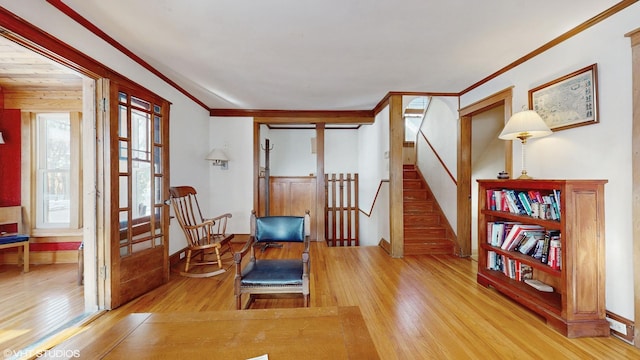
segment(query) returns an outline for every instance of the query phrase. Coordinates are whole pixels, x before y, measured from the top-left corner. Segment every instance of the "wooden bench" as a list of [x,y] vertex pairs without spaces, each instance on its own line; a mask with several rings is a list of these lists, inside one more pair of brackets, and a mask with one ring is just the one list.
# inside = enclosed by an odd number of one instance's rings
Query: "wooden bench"
[[0,226],[9,225],[15,225],[16,232],[0,232],[0,249],[16,247],[18,248],[18,265],[22,260],[23,270],[25,273],[29,271],[29,235],[22,234],[22,211],[21,206],[12,206],[10,207],[0,207]]

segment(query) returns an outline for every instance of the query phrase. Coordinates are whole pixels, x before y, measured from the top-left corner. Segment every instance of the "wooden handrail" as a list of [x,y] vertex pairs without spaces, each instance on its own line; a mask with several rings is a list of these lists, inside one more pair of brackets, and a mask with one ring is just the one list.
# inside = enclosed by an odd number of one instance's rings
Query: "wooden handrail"
[[426,136],[422,130],[418,131],[420,133],[427,144],[431,149],[433,153],[436,157],[453,182],[453,183],[457,185],[457,181],[449,170],[446,165],[430,142],[429,141]]
[[382,179],[379,184],[373,201],[371,205],[371,208],[368,213],[359,208],[360,213],[361,212],[368,217],[370,217],[377,199],[382,185],[384,182],[389,183],[389,180],[387,179]]

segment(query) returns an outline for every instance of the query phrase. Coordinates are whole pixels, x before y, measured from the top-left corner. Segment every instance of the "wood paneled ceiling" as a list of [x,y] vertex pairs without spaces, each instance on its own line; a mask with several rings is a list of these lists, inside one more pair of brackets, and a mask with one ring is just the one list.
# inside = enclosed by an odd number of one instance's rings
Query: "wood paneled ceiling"
[[74,71],[45,57],[35,53],[12,41],[0,36],[0,88],[4,91],[74,91],[82,89],[82,77]]

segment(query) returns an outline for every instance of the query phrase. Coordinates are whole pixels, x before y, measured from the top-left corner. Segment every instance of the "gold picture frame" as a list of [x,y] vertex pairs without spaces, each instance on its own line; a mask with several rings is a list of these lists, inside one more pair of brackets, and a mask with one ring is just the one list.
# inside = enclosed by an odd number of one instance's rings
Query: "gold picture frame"
[[542,118],[552,131],[556,131],[598,123],[597,65],[594,64],[529,90],[528,94],[529,102],[529,108],[537,112]]

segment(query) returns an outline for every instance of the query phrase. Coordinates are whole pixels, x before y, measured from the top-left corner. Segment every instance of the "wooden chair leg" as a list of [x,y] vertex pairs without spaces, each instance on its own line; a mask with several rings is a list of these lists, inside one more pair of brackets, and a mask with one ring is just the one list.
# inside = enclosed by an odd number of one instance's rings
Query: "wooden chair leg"
[[29,242],[27,241],[24,246],[23,255],[23,272],[27,273],[28,271],[29,273],[29,267],[30,263],[29,258]]
[[222,265],[222,261],[220,253],[220,246],[216,246],[218,247],[215,247],[215,251],[219,268],[221,269],[223,267]]
[[191,250],[187,250],[186,259],[185,269],[185,273],[187,273],[189,269],[191,258]]

